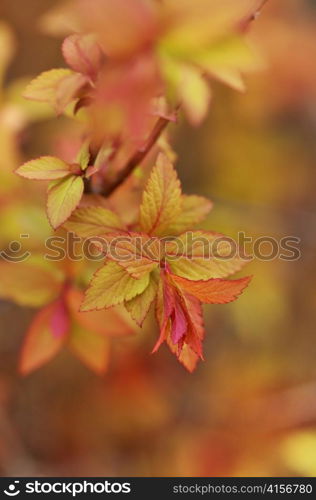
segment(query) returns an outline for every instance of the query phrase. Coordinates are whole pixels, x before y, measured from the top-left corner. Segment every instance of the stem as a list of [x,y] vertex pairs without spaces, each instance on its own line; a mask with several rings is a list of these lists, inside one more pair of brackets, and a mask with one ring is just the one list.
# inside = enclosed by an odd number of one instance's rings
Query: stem
[[145,158],[155,144],[158,139],[170,121],[162,117],[160,117],[156,123],[145,145],[142,149],[137,151],[130,159],[123,169],[119,171],[116,177],[109,183],[105,182],[101,191],[99,194],[105,197],[109,197],[129,176],[133,171]]

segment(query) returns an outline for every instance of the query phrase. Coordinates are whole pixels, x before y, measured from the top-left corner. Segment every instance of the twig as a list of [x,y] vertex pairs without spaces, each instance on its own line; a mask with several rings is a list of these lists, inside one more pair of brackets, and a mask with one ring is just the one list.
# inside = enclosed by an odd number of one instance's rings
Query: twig
[[104,197],[109,197],[129,176],[133,171],[145,158],[155,144],[158,139],[170,121],[166,118],[160,117],[156,123],[145,145],[142,149],[137,151],[130,159],[123,169],[119,171],[117,175],[114,179],[109,182],[104,182],[102,190],[98,193]]

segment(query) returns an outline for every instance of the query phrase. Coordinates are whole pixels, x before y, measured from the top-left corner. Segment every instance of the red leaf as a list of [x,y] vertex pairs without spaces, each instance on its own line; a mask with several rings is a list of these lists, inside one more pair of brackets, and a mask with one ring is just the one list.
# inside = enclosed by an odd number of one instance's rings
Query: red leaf
[[64,337],[69,330],[70,326],[70,320],[69,313],[66,306],[64,298],[59,298],[55,303],[55,307],[51,319],[50,325],[52,332],[53,336],[57,338]]

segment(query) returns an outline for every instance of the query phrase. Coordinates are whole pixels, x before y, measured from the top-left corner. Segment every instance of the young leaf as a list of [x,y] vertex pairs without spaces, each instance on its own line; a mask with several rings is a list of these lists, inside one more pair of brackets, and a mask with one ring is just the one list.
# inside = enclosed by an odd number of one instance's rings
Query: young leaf
[[150,272],[158,266],[161,257],[160,252],[160,242],[158,238],[153,238],[139,233],[119,234],[110,234],[104,234],[101,242],[95,241],[95,246],[101,250],[105,250],[107,258],[111,259],[121,266],[133,277],[137,279]]
[[177,219],[169,226],[169,231],[171,235],[175,235],[183,232],[193,228],[197,224],[204,220],[213,207],[213,203],[209,200],[203,197],[194,195],[182,195],[182,206],[181,213]]
[[73,232],[83,238],[98,236],[111,232],[125,229],[124,225],[118,216],[110,210],[99,206],[93,206],[89,207],[85,207],[76,209],[64,225],[67,230]]
[[73,34],[65,39],[62,45],[62,50],[64,58],[68,65],[75,71],[88,76],[94,81],[101,66],[103,54],[100,48],[96,41],[95,36],[90,34],[85,35]]
[[181,211],[181,187],[175,170],[172,164],[167,157],[161,153],[158,157],[157,164],[153,169],[143,194],[142,203],[140,209],[140,221],[141,229],[146,233],[150,235],[162,236],[168,234],[169,226],[176,220]]
[[128,301],[125,301],[125,306],[127,310],[130,314],[134,321],[141,327],[147,315],[157,293],[159,275],[158,277],[155,271],[150,274],[149,284],[141,294]]
[[236,280],[211,279],[207,281],[192,281],[178,276],[172,275],[172,281],[182,290],[195,297],[203,303],[214,304],[223,304],[231,302],[237,299],[237,298],[249,284],[251,277],[243,278]]
[[33,100],[42,102],[46,102],[54,106],[56,97],[56,90],[61,82],[67,77],[73,74],[72,70],[60,68],[62,69],[53,69],[42,73],[30,82],[26,88],[23,94],[25,98]]
[[87,167],[89,163],[90,158],[89,145],[89,141],[85,141],[79,151],[76,157],[76,163],[80,165],[82,170],[85,170]]
[[53,105],[57,114],[61,114],[65,109],[68,105],[80,96],[81,91],[87,83],[87,78],[79,73],[74,73],[67,76],[62,80],[60,82],[56,88],[55,99]]
[[167,242],[166,247],[166,257],[173,273],[190,280],[206,280],[212,278],[221,278],[229,276],[237,272],[245,265],[247,261],[239,255],[239,250],[237,244],[232,240],[221,234],[204,231],[192,231],[194,232],[184,233],[173,241]]
[[56,309],[56,303],[54,302],[43,309],[35,316],[27,333],[22,348],[19,365],[19,371],[24,375],[25,375],[35,370],[49,361],[57,354],[63,345],[65,337],[63,336],[54,336],[51,327],[52,319]]
[[60,179],[69,175],[70,171],[69,165],[61,159],[54,157],[48,156],[44,156],[37,159],[32,160],[25,163],[16,170],[16,173],[21,176],[29,179],[42,180],[55,180]]
[[0,297],[11,300],[22,306],[39,307],[54,299],[59,293],[62,285],[60,277],[47,270],[33,264],[25,262],[0,262],[0,272],[1,276],[0,283]]
[[87,311],[105,309],[131,299],[143,292],[148,285],[149,281],[149,274],[145,274],[141,279],[133,279],[124,269],[114,262],[107,262],[103,267],[98,270],[92,279],[89,287],[85,294],[85,298],[81,307],[81,311]]
[[82,363],[83,363],[90,369],[100,375],[106,371],[109,359],[109,339],[104,335],[93,331],[89,331],[83,327],[77,324],[74,324],[67,345],[74,355],[78,357]]
[[47,209],[48,218],[53,228],[55,229],[62,225],[76,208],[81,200],[84,188],[84,184],[81,177],[71,175],[53,184],[48,190]]

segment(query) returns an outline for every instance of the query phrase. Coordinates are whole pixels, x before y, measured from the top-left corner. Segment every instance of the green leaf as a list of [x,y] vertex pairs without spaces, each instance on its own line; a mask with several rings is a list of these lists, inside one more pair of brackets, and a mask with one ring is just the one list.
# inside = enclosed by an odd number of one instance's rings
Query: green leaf
[[85,298],[81,307],[81,311],[85,311],[98,310],[114,306],[123,302],[126,300],[130,300],[143,292],[148,285],[149,281],[149,274],[144,275],[139,279],[132,278],[124,269],[114,262],[107,262],[103,267],[98,270],[92,279],[89,287],[85,294]]
[[62,160],[58,158],[50,156],[44,156],[37,159],[32,160],[25,163],[16,170],[17,174],[25,178],[39,180],[53,180],[60,179],[69,175],[70,171],[68,164]]
[[118,230],[124,230],[125,226],[118,216],[112,211],[100,206],[93,206],[89,207],[85,207],[76,209],[64,225],[67,230],[74,233],[83,238],[97,236],[110,232],[114,232]]
[[82,196],[84,188],[84,184],[81,177],[71,175],[68,177],[54,183],[49,187],[47,203],[47,212],[49,220],[53,228],[56,229],[65,222],[78,205]]

